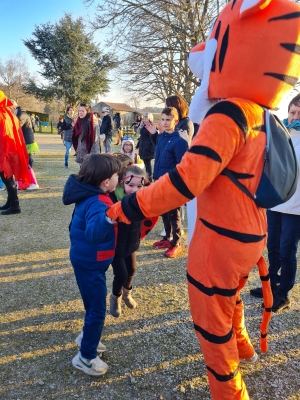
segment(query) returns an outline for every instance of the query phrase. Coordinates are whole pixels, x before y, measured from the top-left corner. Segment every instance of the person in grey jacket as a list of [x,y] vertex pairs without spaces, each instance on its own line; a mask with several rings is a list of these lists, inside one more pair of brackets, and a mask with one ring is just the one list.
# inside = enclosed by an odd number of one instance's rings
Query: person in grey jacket
[[102,110],[102,116],[103,114],[102,123],[100,129],[100,133],[101,135],[105,134],[104,144],[105,152],[107,153],[111,153],[112,130],[112,120],[109,114],[109,108],[107,107],[103,107]]

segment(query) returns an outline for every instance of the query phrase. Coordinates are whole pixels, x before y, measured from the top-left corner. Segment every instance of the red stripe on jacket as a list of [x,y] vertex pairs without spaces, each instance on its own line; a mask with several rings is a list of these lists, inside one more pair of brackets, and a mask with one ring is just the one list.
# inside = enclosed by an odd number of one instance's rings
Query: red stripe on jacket
[[97,261],[103,261],[108,259],[114,257],[115,252],[114,248],[113,250],[109,250],[97,251]]

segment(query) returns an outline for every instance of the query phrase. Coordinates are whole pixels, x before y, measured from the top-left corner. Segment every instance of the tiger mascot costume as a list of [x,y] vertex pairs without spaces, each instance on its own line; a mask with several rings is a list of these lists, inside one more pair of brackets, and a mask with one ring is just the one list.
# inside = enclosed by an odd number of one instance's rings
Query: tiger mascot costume
[[257,356],[244,325],[243,304],[239,294],[252,268],[257,264],[262,282],[265,306],[261,328],[261,351],[267,351],[266,335],[273,300],[270,288],[267,265],[262,256],[266,241],[266,219],[265,210],[260,208],[222,173],[224,168],[229,169],[254,195],[262,174],[266,141],[263,110],[261,106],[272,109],[278,105],[283,95],[292,89],[300,76],[300,7],[295,3],[284,0],[232,0],[222,11],[210,32],[206,43],[198,44],[190,53],[189,64],[193,72],[202,80],[190,106],[190,116],[193,122],[201,123],[199,130],[180,164],[149,187],[125,197],[106,212],[108,216],[127,223],[162,214],[195,198],[197,202],[197,219],[189,249],[187,275],[190,306],[195,329],[203,352],[213,399],[250,399],[239,369],[239,362],[256,362]]

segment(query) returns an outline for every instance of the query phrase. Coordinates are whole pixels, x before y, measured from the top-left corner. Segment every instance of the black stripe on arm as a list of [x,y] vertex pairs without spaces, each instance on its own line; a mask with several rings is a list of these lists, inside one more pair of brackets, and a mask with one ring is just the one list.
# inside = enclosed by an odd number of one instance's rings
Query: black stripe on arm
[[227,49],[228,45],[229,31],[229,24],[222,39],[219,56],[219,71],[221,72],[224,62]]
[[260,241],[264,239],[266,235],[257,235],[239,232],[228,229],[214,225],[205,220],[201,218],[200,217],[200,221],[208,228],[223,236],[236,240],[243,243],[255,243]]
[[176,167],[169,172],[169,177],[171,181],[171,182],[174,186],[182,195],[191,200],[192,199],[195,197],[190,191],[186,185],[182,178],[178,172],[177,168]]
[[291,19],[300,18],[300,12],[295,12],[287,14],[286,14],[276,17],[271,18],[268,20],[269,22],[273,21],[282,20],[286,20]]
[[268,334],[267,333],[263,334],[261,332],[261,338],[266,338]]
[[268,274],[265,276],[260,276],[260,280],[263,281],[268,281],[270,279],[270,275]]
[[194,286],[200,291],[205,294],[209,296],[212,296],[216,294],[221,296],[228,297],[235,296],[238,290],[238,288],[229,289],[225,289],[214,286],[212,287],[207,287],[197,281],[187,273],[187,278],[188,282]]
[[287,75],[270,72],[265,72],[264,75],[269,76],[284,82],[294,87],[296,84],[298,80],[298,78],[296,77],[292,77]]
[[[230,171],[231,174],[237,179],[249,179],[254,177],[254,175],[252,174],[242,173],[227,169],[225,170]],[[221,175],[226,175],[222,170]]]
[[210,108],[205,117],[206,119],[209,115],[216,114],[222,114],[227,116],[232,119],[244,134],[245,140],[248,132],[248,127],[247,120],[244,113],[243,112],[240,107],[233,103],[228,101],[221,101]]
[[230,373],[226,375],[221,375],[219,374],[214,370],[206,365],[207,370],[211,372],[218,381],[222,382],[226,382],[234,378],[237,374],[239,370],[239,367],[231,373]]
[[222,336],[215,335],[210,333],[194,323],[194,329],[202,335],[204,339],[205,339],[212,343],[217,344],[222,344],[227,343],[231,339],[233,332],[233,328],[226,334]]
[[215,151],[209,147],[200,145],[193,145],[188,151],[191,153],[199,155],[203,155],[208,157],[220,163],[222,162],[222,160],[219,154]]
[[122,207],[122,209],[126,217],[131,221],[140,221],[146,218],[141,211],[138,203],[136,197],[136,193],[132,193],[132,194],[124,196],[121,201]]
[[280,43],[281,46],[287,50],[294,53],[299,54],[300,54],[300,46],[298,44],[294,43]]

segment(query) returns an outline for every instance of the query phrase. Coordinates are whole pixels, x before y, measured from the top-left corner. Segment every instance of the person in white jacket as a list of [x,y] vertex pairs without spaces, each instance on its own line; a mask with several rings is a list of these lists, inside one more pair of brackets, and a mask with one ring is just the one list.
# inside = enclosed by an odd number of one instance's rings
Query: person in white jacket
[[[268,238],[267,242],[269,265],[269,271],[272,291],[274,296],[272,311],[276,312],[281,309],[289,308],[291,303],[289,294],[295,283],[297,268],[297,250],[300,237],[300,175],[299,173],[297,188],[295,193],[290,200],[267,211],[268,229]],[[300,94],[299,94],[290,101],[288,108],[288,118],[282,121],[290,133],[298,163],[300,166]],[[250,290],[251,296],[262,298],[262,291],[260,287]]]

